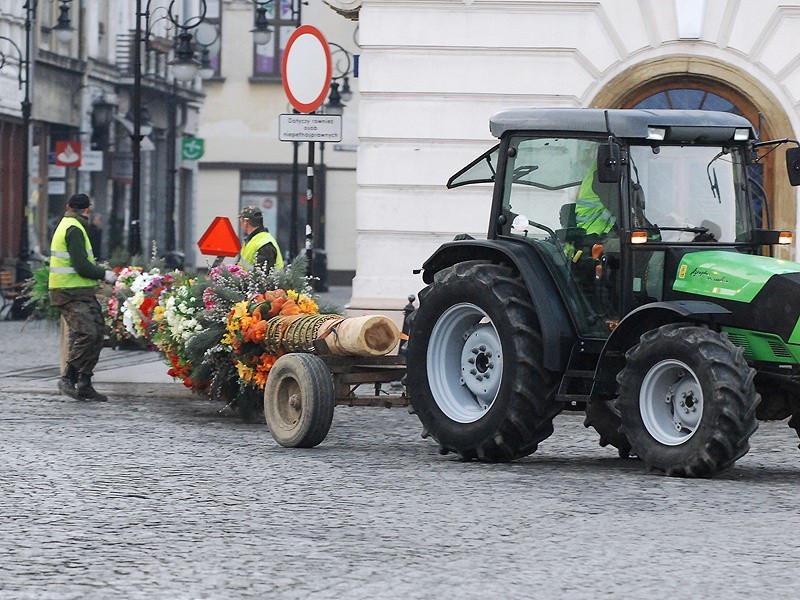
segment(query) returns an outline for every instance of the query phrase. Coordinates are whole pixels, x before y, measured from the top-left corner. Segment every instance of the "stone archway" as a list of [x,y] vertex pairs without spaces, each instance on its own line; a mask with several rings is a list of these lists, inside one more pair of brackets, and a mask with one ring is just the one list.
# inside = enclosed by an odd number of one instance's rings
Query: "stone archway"
[[[607,82],[589,104],[593,107],[612,107],[627,108],[633,106],[646,97],[658,92],[675,87],[700,87],[726,98],[736,105],[751,122],[757,126],[761,113],[762,139],[795,137],[790,121],[780,104],[755,78],[725,63],[699,56],[676,55],[656,58],[630,67]],[[773,152],[765,164],[765,180],[772,217],[772,227],[795,231],[797,220],[796,201],[797,195],[787,179],[784,152]]]

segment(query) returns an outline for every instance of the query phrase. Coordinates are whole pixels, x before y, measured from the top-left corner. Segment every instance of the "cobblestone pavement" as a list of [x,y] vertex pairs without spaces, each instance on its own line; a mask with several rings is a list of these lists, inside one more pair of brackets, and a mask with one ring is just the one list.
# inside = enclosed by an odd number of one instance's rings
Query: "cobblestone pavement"
[[291,451],[275,445],[264,426],[219,415],[219,404],[199,399],[161,399],[115,396],[106,404],[79,403],[53,394],[0,394],[0,598],[455,598],[793,598],[800,552],[797,541],[800,456],[795,435],[784,423],[767,423],[753,436],[753,450],[732,470],[710,481],[672,479],[644,474],[638,461],[617,459],[614,451],[600,447],[577,413],[557,417],[556,432],[535,455],[508,465],[465,464],[437,454],[435,444],[420,438],[418,421],[402,409],[338,408],[330,435],[317,449]]
[[291,451],[275,445],[265,427],[220,414],[221,404],[169,392],[181,385],[117,385],[108,404],[79,403],[52,393],[54,378],[26,391],[18,372],[58,364],[57,329],[40,324],[0,323],[0,538],[0,599],[97,598],[461,599],[484,598],[794,598],[800,547],[797,543],[800,454],[796,434],[783,423],[763,423],[751,440],[752,449],[733,469],[712,480],[680,480],[645,474],[639,461],[617,459],[615,451],[598,447],[596,434],[582,426],[582,416],[569,412],[557,417],[555,434],[533,456],[505,465],[466,464],[437,453],[435,443],[419,438],[420,423],[403,409],[337,408],[330,436],[316,449]]

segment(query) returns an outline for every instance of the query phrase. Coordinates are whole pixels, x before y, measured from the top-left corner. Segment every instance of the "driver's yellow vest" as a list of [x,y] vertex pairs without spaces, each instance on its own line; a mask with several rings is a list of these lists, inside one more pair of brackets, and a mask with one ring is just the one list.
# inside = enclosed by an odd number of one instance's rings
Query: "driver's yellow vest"
[[575,209],[576,225],[584,230],[587,235],[592,234],[602,235],[608,233],[616,222],[616,218],[604,205],[602,201],[592,188],[593,177],[597,167],[595,164],[584,179],[580,187]]
[[281,252],[277,242],[273,236],[268,231],[262,231],[253,236],[244,246],[241,251],[241,256],[237,264],[250,271],[253,267],[255,257],[259,249],[268,243],[272,243],[276,249],[276,257],[274,269],[282,269],[284,265]]
[[87,232],[80,220],[73,217],[64,217],[56,228],[51,242],[50,255],[49,288],[76,288],[93,287],[97,285],[98,280],[81,276],[75,271],[67,248],[66,233],[69,228],[75,226],[79,228],[82,232],[89,261],[95,263],[92,247]]

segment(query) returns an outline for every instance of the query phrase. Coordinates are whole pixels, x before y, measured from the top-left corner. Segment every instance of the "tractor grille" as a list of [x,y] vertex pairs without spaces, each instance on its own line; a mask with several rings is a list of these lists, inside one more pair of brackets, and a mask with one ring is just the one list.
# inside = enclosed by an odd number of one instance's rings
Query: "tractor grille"
[[768,342],[769,346],[776,358],[783,359],[789,359],[793,356],[791,354],[784,344],[777,340],[769,339]]
[[750,331],[738,330],[727,330],[726,332],[731,342],[742,349],[746,359],[751,359],[764,360],[774,362],[796,362],[789,349],[781,339],[774,335]]
[[728,337],[733,344],[737,346],[742,348],[745,358],[752,359],[754,355],[751,347],[749,337],[746,335],[729,331],[727,333]]

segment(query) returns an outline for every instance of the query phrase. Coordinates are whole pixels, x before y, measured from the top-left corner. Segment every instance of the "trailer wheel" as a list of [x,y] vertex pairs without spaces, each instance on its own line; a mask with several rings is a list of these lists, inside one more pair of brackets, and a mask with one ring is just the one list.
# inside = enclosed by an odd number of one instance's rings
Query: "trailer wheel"
[[620,458],[626,458],[630,457],[631,445],[626,436],[619,431],[622,424],[621,418],[612,401],[608,400],[595,400],[587,404],[585,412],[586,416],[584,423],[584,427],[593,427],[600,436],[600,446],[605,447],[609,445],[616,447]]
[[668,476],[709,477],[729,467],[749,450],[748,440],[757,427],[755,411],[759,401],[753,382],[755,371],[747,365],[741,350],[720,334],[704,328],[683,324],[671,324],[645,333],[640,340],[626,355],[627,366],[619,373],[620,394],[616,404],[622,418],[622,431],[630,441],[633,453],[639,456],[650,470],[662,471]]
[[324,362],[316,355],[300,353],[290,353],[279,358],[270,371],[264,391],[264,416],[270,432],[277,443],[285,447],[311,448],[317,445],[324,440],[331,426],[335,405],[335,396],[332,376]]
[[412,406],[423,425],[423,435],[429,434],[440,444],[442,453],[457,452],[463,460],[507,461],[533,453],[540,442],[553,433],[552,419],[561,410],[554,400],[553,375],[542,367],[543,347],[537,316],[522,281],[510,268],[476,261],[457,264],[437,274],[434,282],[420,293],[420,307],[410,317],[409,343],[406,350],[407,368],[407,385]]

